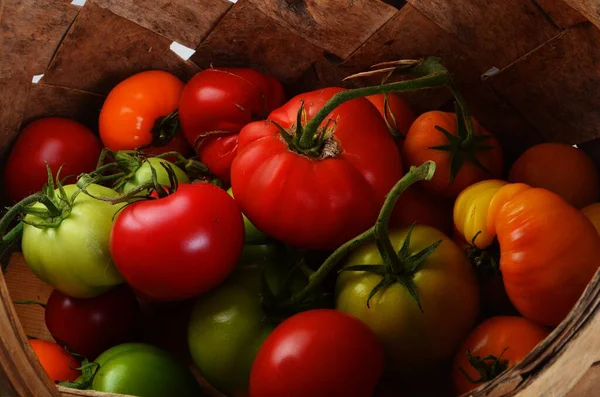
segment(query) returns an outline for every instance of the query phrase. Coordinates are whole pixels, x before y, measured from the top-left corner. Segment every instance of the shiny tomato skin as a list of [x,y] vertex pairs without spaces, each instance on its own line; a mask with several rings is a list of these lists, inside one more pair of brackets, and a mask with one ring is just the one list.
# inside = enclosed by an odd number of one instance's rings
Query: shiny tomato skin
[[4,174],[4,189],[10,201],[17,202],[30,195],[40,191],[48,179],[46,161],[55,176],[62,164],[61,180],[69,176],[65,184],[74,183],[77,176],[82,173],[89,173],[95,169],[102,147],[101,141],[93,132],[83,125],[73,120],[59,117],[46,117],[35,121],[26,126],[19,135],[9,154]]
[[197,73],[185,86],[180,99],[179,110],[181,125],[187,140],[194,148],[200,159],[224,184],[229,184],[231,163],[236,156],[238,145],[238,134],[242,127],[254,120],[262,119],[271,111],[283,103],[285,96],[281,84],[274,78],[248,68],[210,68]]
[[328,309],[317,309],[299,313],[289,318],[277,326],[265,340],[259,350],[252,367],[250,378],[250,397],[319,397],[342,396],[371,397],[383,371],[383,353],[380,345],[375,336],[366,325],[356,318],[336,310]]
[[460,396],[480,386],[483,382],[472,383],[461,371],[460,367],[474,380],[478,380],[481,376],[469,361],[466,351],[469,350],[472,356],[487,357],[491,355],[507,361],[506,366],[510,367],[519,362],[540,342],[548,336],[551,331],[519,316],[494,316],[483,321],[474,328],[458,349],[453,361],[452,368],[453,385],[456,396]]
[[600,177],[593,161],[584,151],[565,143],[547,142],[532,146],[527,150],[512,164],[508,178],[510,182],[527,184],[533,187],[544,188],[557,193],[576,208],[582,208],[600,199]]
[[[120,82],[109,93],[102,107],[99,118],[99,132],[104,146],[113,151],[124,150],[133,150],[142,146],[151,144],[153,137],[151,131],[157,120],[170,114],[177,109],[180,97],[184,84],[180,79],[168,72],[157,70],[147,70],[133,75]],[[176,151],[186,157],[192,150],[179,129],[174,137],[164,146],[146,148],[144,152],[152,154],[159,154],[171,151]]]
[[94,298],[84,299],[73,298],[54,289],[50,295],[45,309],[45,323],[52,337],[61,345],[73,352],[85,357],[90,360],[94,360],[99,354],[111,347],[125,342],[134,335],[139,312],[139,305],[136,297],[127,285],[123,284]]
[[[330,117],[336,121],[332,139],[339,147],[330,152],[333,156],[315,159],[292,152],[281,138],[279,130],[271,121],[259,121],[248,124],[240,133],[238,153],[232,165],[232,191],[243,212],[256,227],[267,235],[291,245],[306,249],[321,250],[334,249],[373,225],[386,196],[402,174],[400,155],[383,120],[375,108],[364,97],[346,102],[331,112]],[[307,121],[311,119],[315,114],[334,94],[341,92],[342,88],[328,88],[301,94],[270,114],[269,119],[280,124],[283,128],[290,129],[296,121],[301,99],[304,100]]]
[[506,291],[512,303],[521,315],[543,326],[556,326],[566,317],[582,294],[600,265],[600,237],[591,221],[579,210],[571,205],[557,194],[543,188],[533,188],[523,184],[509,184],[502,187],[491,202],[488,214],[488,227],[494,228],[500,245],[500,268]]
[[116,266],[127,282],[139,296],[149,301],[173,301],[189,299],[215,287],[223,281],[233,269],[242,251],[244,239],[244,224],[241,212],[233,198],[224,190],[212,184],[180,184],[176,192],[160,199],[138,201],[128,206],[117,216],[110,237],[110,250]]
[[493,149],[478,151],[475,155],[478,160],[490,173],[483,170],[470,161],[465,161],[451,184],[450,176],[451,164],[451,156],[449,151],[431,149],[435,146],[448,145],[448,140],[443,133],[437,130],[436,126],[442,127],[452,135],[457,136],[456,113],[437,111],[430,111],[420,115],[411,126],[404,142],[403,155],[408,164],[412,166],[417,166],[428,160],[436,162],[436,172],[431,180],[419,184],[435,194],[451,199],[454,199],[467,187],[477,182],[488,179],[501,179],[504,161],[502,149],[498,140],[485,129],[476,119],[472,118],[475,137],[487,135],[491,138],[484,142]]
[[29,342],[41,365],[49,377],[54,382],[59,382],[74,381],[79,377],[80,373],[77,369],[81,366],[80,362],[73,356],[67,352],[64,348],[53,342],[39,339],[30,339]]

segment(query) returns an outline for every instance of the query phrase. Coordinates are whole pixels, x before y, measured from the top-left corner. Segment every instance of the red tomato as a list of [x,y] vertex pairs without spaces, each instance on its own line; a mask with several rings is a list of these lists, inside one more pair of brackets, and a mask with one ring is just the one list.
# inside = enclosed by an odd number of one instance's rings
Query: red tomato
[[[461,345],[455,356],[452,368],[452,374],[454,387],[457,397],[478,387],[483,383],[493,379],[506,369],[521,361],[536,345],[548,336],[548,330],[522,317],[516,316],[497,316],[486,319],[475,328]],[[470,377],[473,382],[462,372],[461,368]],[[473,358],[469,360],[467,349]]]
[[75,369],[81,366],[80,362],[63,348],[54,342],[36,339],[31,339],[29,342],[41,365],[53,382],[64,382],[69,381],[73,382],[80,376],[80,371]]
[[274,78],[246,68],[220,68],[204,70],[195,75],[186,85],[180,98],[179,111],[182,128],[188,141],[192,144],[202,162],[225,184],[229,184],[231,164],[237,152],[238,142],[237,132],[251,121],[264,119],[269,112],[282,104],[285,99],[284,91],[280,83]]
[[[403,153],[408,163],[413,166],[417,166],[428,160],[436,162],[436,172],[431,180],[419,184],[437,195],[452,199],[456,198],[465,188],[477,182],[488,179],[501,179],[503,167],[503,152],[498,140],[473,118],[474,138],[470,144],[466,144],[466,137],[460,137],[458,130],[456,113],[437,111],[430,111],[419,116],[412,125],[406,137],[403,148]],[[463,159],[457,163],[452,159]],[[445,133],[437,129],[442,128]]]
[[334,249],[372,226],[389,191],[402,175],[402,167],[399,153],[385,123],[375,108],[368,100],[361,98],[346,102],[331,112],[329,116],[334,122],[329,124],[328,137],[321,148],[315,148],[315,153],[301,154],[282,139],[282,134],[273,121],[293,134],[302,99],[305,105],[306,120],[310,120],[334,94],[344,91],[340,88],[328,88],[299,95],[269,115],[271,122],[263,121],[250,123],[240,132],[239,151],[232,165],[232,191],[243,212],[258,229],[270,236],[285,243],[305,249],[322,250]]
[[390,222],[391,226],[409,226],[414,223],[422,224],[431,226],[439,230],[448,235],[451,234],[453,222],[453,202],[437,196],[415,184],[409,187],[400,197],[394,209]]
[[138,302],[136,297],[127,285],[122,284],[107,292],[94,298],[80,299],[70,297],[57,290],[52,292],[46,305],[45,316],[45,323],[53,338],[61,345],[65,346],[71,351],[87,358],[92,361],[101,353],[111,347],[129,341],[134,335],[136,324],[140,311]]
[[[99,122],[99,130],[101,138],[105,146],[113,151],[124,150],[133,150],[146,145],[153,145],[143,151],[148,153],[159,154],[171,151],[176,151],[186,157],[192,150],[179,129],[177,116],[161,124],[165,117],[171,115],[177,108],[184,83],[175,76],[167,72],[158,70],[150,70],[135,74],[122,81],[111,90],[104,103],[100,113]],[[162,133],[163,139],[158,138]]]
[[387,104],[386,101],[386,94],[378,94],[366,97],[377,109],[384,119],[396,141],[399,148],[401,149],[405,138],[412,124],[416,118],[416,114],[407,102],[399,94],[391,93],[387,95]]
[[332,309],[321,309],[302,312],[289,318],[276,327],[263,343],[259,350],[252,367],[250,379],[250,397],[325,397],[338,396],[371,397],[382,374],[384,361],[382,348],[372,331],[363,322],[352,316]]
[[112,228],[110,239],[110,250],[116,266],[127,282],[139,296],[150,301],[174,301],[187,299],[208,291],[222,282],[233,269],[242,251],[244,239],[244,222],[239,207],[227,192],[212,184],[179,184],[177,191],[164,198],[134,202],[119,213]]
[[99,138],[86,127],[79,123],[70,119],[55,117],[49,117],[37,120],[25,127],[17,139],[10,152],[6,166],[4,178],[4,188],[10,200],[17,202],[30,195],[40,191],[48,179],[46,161],[50,167],[55,177],[62,164],[61,179],[69,175],[66,184],[74,183],[78,175],[82,173],[89,173],[95,169],[102,149],[102,144]]

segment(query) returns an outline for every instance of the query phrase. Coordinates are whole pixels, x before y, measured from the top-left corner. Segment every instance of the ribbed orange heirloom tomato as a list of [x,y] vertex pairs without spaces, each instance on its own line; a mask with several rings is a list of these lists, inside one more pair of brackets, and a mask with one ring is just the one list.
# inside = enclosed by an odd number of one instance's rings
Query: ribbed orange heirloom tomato
[[37,339],[31,339],[29,342],[41,365],[53,382],[64,382],[69,381],[73,382],[80,376],[80,371],[76,369],[81,366],[78,360],[73,356],[67,352],[64,348],[53,342]]
[[133,150],[147,145],[151,146],[143,151],[155,154],[159,154],[171,151],[176,151],[185,156],[190,153],[191,148],[180,129],[177,112],[179,100],[184,84],[179,78],[167,72],[158,70],[151,70],[135,74],[122,81],[111,90],[104,103],[99,116],[99,131],[102,141],[107,148],[113,151],[124,150]]
[[509,181],[515,183],[524,183],[534,187],[545,188],[558,194],[575,207],[581,208],[597,201],[600,195],[600,177],[591,158],[585,152],[570,145],[561,143],[543,143],[531,147],[520,156],[511,167],[509,174]]
[[531,187],[524,184],[509,184],[502,187],[492,199],[488,212],[488,228],[495,230],[501,252],[500,267],[506,291],[515,308],[525,317],[542,325],[555,326],[561,322],[573,307],[594,275],[600,264],[600,237],[590,220],[580,211],[568,203],[557,194],[545,189]]
[[403,156],[409,165],[415,166],[432,159],[436,164],[436,172],[432,180],[421,184],[421,186],[441,196],[452,199],[456,198],[462,190],[475,183],[487,179],[500,179],[503,168],[503,153],[498,140],[479,124],[476,119],[472,118],[474,136],[468,138],[464,129],[457,122],[457,114],[443,111],[429,111],[419,116],[412,125],[406,137],[403,148]]
[[522,360],[536,345],[548,336],[549,330],[519,316],[496,316],[487,319],[475,327],[457,351],[452,366],[452,374],[454,389],[457,397],[478,387],[482,384],[493,379],[505,370]]

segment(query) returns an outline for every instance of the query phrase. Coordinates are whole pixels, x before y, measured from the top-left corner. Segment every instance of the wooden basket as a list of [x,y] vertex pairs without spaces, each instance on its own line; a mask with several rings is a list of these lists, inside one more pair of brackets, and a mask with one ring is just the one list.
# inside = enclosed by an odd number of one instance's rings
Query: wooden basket
[[[576,144],[600,163],[600,64],[600,7],[597,0],[408,0],[239,0],[236,4],[223,0],[90,0],[82,7],[70,4],[70,0],[12,0],[0,2],[2,56],[0,62],[0,154],[4,158],[19,130],[35,118],[51,115],[71,117],[97,130],[97,116],[105,95],[119,80],[145,69],[167,69],[185,80],[206,66],[249,66],[274,75],[285,83],[290,93],[330,85],[361,85],[378,81],[356,80],[342,84],[341,79],[381,61],[437,55],[451,71],[476,118],[500,138],[510,157],[518,156],[527,147],[546,140]],[[600,396],[600,329],[600,275],[596,276],[568,318],[522,362],[473,394],[480,396]],[[58,388],[49,382],[27,343],[26,335],[49,338],[40,308],[12,306],[11,299],[46,299],[51,290],[28,271],[20,254],[14,253],[6,275],[0,275],[0,396],[98,396],[107,394]],[[451,99],[446,90],[429,90],[406,96],[417,111],[446,106]],[[197,50],[187,62],[169,49],[173,41]],[[32,84],[32,75],[44,75],[40,82]]]

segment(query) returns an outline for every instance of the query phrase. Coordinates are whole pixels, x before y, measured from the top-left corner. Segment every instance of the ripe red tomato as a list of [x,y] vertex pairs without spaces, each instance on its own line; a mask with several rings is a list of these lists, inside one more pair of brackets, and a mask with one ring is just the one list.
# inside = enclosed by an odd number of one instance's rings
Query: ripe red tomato
[[244,222],[238,205],[227,192],[212,184],[200,183],[196,184],[180,184],[175,192],[164,198],[134,202],[119,213],[112,228],[110,239],[110,252],[117,268],[138,296],[150,301],[174,301],[187,299],[208,291],[222,282],[233,269],[242,251],[244,239]]
[[247,68],[219,68],[204,70],[195,75],[186,85],[180,98],[179,111],[182,128],[189,143],[193,146],[202,162],[225,184],[229,184],[231,164],[237,152],[238,142],[237,134],[243,126],[254,120],[264,119],[270,111],[281,105],[285,99],[284,91],[279,81],[272,77]]
[[297,143],[286,143],[281,132],[273,122],[277,123],[294,138],[296,122],[302,101],[305,105],[305,121],[311,120],[332,96],[344,90],[340,88],[328,88],[299,95],[269,115],[269,120],[250,123],[240,131],[238,153],[232,165],[232,190],[236,200],[249,220],[265,234],[290,245],[306,249],[321,250],[334,249],[372,226],[389,191],[402,175],[402,166],[399,152],[381,116],[368,100],[361,98],[345,102],[329,114],[330,122],[324,121],[322,125],[323,143],[313,140],[315,147],[307,149],[299,148]]
[[107,292],[94,298],[84,299],[72,298],[55,289],[50,295],[45,309],[45,323],[52,337],[61,345],[65,346],[71,351],[87,358],[92,361],[101,353],[111,347],[129,341],[134,335],[137,320],[140,313],[139,305],[136,297],[127,285],[122,284]]
[[46,161],[55,176],[62,164],[61,179],[69,175],[66,184],[74,183],[77,176],[82,173],[89,173],[95,169],[102,147],[101,140],[86,127],[76,121],[64,118],[54,117],[48,117],[34,121],[22,130],[11,150],[6,165],[4,179],[4,188],[10,200],[17,202],[30,195],[40,191],[44,184],[48,181]]
[[382,374],[384,361],[382,348],[372,331],[364,323],[352,316],[332,309],[319,309],[302,312],[289,318],[276,327],[263,343],[259,350],[252,367],[250,378],[250,397],[307,397],[325,397],[338,396],[371,397]]
[[37,339],[31,339],[29,342],[41,365],[49,377],[54,382],[59,382],[74,381],[80,376],[80,371],[76,369],[82,366],[77,359],[66,351],[64,348],[53,342]]
[[[506,369],[520,361],[541,341],[549,334],[548,330],[520,316],[495,316],[485,320],[476,327],[463,342],[455,355],[452,368],[453,384],[457,397],[478,387],[482,384],[493,379]],[[471,361],[467,353],[467,349],[472,357]],[[467,376],[462,371],[466,372]]]
[[405,138],[412,124],[416,118],[416,114],[405,99],[395,93],[387,94],[387,102],[386,99],[386,94],[378,94],[366,97],[377,109],[386,122],[390,131],[396,140],[398,146],[401,150]]
[[390,223],[391,227],[398,227],[409,226],[414,223],[422,224],[431,226],[448,235],[451,234],[452,228],[453,202],[438,196],[426,190],[415,184],[410,186],[400,197],[393,211]]
[[106,147],[114,151],[123,150],[133,150],[146,145],[153,145],[143,151],[148,153],[159,154],[171,151],[177,151],[185,157],[192,151],[179,127],[179,122],[176,116],[165,121],[165,117],[171,115],[177,108],[184,83],[175,76],[167,72],[159,70],[150,70],[135,74],[122,81],[111,90],[106,99],[101,110],[99,120],[99,130],[102,141]]

